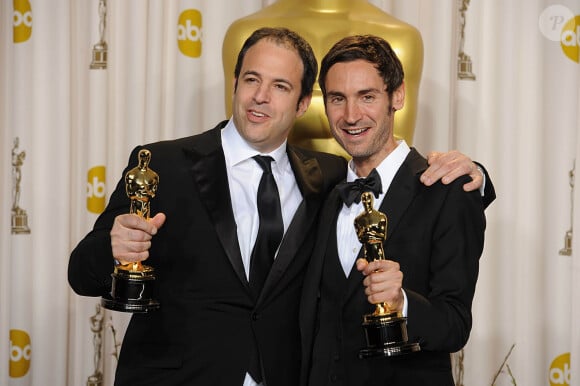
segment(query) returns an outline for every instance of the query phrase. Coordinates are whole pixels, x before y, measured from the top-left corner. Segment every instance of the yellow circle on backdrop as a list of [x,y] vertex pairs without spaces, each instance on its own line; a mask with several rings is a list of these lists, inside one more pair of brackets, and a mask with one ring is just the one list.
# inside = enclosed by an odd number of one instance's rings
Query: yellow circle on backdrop
[[561,46],[563,51],[567,57],[578,63],[579,61],[580,32],[580,15],[578,15],[566,22],[562,29],[561,36]]
[[549,380],[550,386],[563,386],[570,385],[571,376],[570,365],[570,353],[565,353],[556,357],[552,362],[550,366],[549,373]]
[[88,170],[87,177],[87,211],[98,214],[104,211],[106,204],[106,170],[105,166],[96,166]]
[[182,12],[179,17],[177,29],[178,29],[177,34],[178,46],[183,55],[196,58],[201,56],[202,48],[202,16],[200,11],[193,9],[189,9]]
[[32,32],[32,12],[30,2],[27,0],[14,0],[13,23],[13,43],[21,43],[26,41],[30,39]]
[[10,349],[9,372],[10,377],[17,378],[25,376],[29,371],[31,359],[31,342],[30,337],[26,331],[15,329],[10,329]]

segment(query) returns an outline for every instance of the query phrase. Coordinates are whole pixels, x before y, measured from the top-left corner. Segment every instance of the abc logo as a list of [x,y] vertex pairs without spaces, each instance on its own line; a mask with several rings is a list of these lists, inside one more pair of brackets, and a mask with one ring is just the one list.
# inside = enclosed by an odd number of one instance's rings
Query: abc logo
[[30,368],[31,354],[31,344],[29,335],[25,331],[13,329],[14,330],[10,330],[10,350],[9,373],[10,377],[16,378],[25,376]]
[[99,214],[103,212],[105,208],[106,189],[105,178],[105,174],[106,170],[105,166],[97,166],[89,169],[87,177],[87,210],[93,213]]
[[30,2],[27,0],[14,0],[13,27],[13,39],[14,43],[19,43],[27,41],[30,37],[32,32],[32,14]]
[[202,48],[202,17],[200,11],[194,9],[190,9],[182,12],[179,16],[177,30],[177,37],[179,50],[185,55],[191,57],[196,58],[201,56]]
[[561,45],[562,49],[566,55],[568,57],[574,61],[579,63],[580,37],[580,15],[577,15],[566,22],[566,24],[562,27],[561,40]]
[[550,386],[566,385],[570,385],[571,378],[570,363],[570,353],[564,353],[555,358],[552,363],[550,367],[549,374],[549,378]]

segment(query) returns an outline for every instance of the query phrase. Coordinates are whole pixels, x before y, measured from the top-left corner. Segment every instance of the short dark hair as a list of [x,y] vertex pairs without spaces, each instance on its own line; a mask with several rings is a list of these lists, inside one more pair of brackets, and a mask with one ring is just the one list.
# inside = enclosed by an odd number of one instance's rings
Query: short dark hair
[[345,62],[349,62],[361,59],[373,64],[382,78],[386,86],[387,94],[391,97],[394,91],[399,88],[403,81],[404,75],[402,64],[394,51],[388,42],[381,38],[373,35],[356,35],[343,38],[334,45],[323,58],[318,81],[324,97],[326,98],[325,80],[329,69],[335,64]]
[[237,80],[239,77],[243,61],[248,49],[263,39],[267,39],[284,46],[295,49],[302,61],[303,65],[303,71],[299,101],[312,94],[314,84],[318,69],[318,65],[313,51],[309,43],[297,33],[286,28],[278,27],[264,27],[255,31],[247,38],[239,52],[234,72],[234,76],[236,80],[235,86],[237,89]]

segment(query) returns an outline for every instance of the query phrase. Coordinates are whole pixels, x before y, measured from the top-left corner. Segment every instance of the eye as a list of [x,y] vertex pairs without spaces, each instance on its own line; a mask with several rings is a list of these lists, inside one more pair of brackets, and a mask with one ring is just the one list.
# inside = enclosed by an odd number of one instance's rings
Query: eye
[[290,91],[290,89],[286,84],[280,83],[275,83],[274,86],[275,89],[286,92]]
[[253,76],[247,76],[243,78],[244,83],[251,84],[259,82],[258,78]]
[[362,96],[362,98],[363,102],[368,103],[370,103],[374,101],[375,100],[375,96],[371,94],[366,94]]
[[327,98],[328,103],[333,104],[339,104],[343,102],[344,101],[344,97],[339,95],[332,95]]

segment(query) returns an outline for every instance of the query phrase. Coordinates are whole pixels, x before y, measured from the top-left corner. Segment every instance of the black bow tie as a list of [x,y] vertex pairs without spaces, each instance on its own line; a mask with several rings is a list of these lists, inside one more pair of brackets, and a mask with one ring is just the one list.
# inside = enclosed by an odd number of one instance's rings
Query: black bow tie
[[346,182],[338,184],[337,187],[339,193],[345,204],[350,207],[354,201],[358,204],[361,200],[361,196],[363,192],[372,192],[378,199],[378,195],[382,192],[382,188],[380,176],[374,168],[366,178],[359,178],[352,182]]

